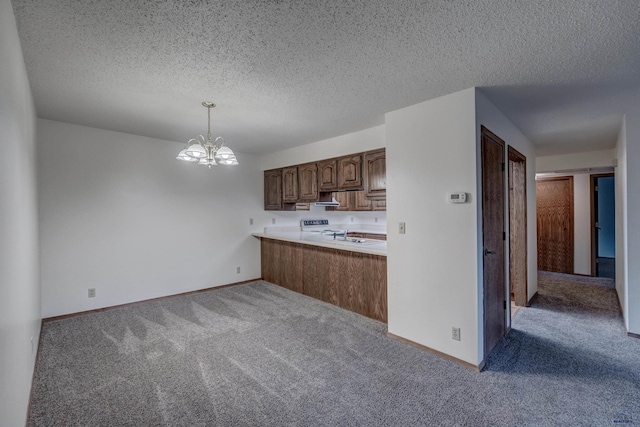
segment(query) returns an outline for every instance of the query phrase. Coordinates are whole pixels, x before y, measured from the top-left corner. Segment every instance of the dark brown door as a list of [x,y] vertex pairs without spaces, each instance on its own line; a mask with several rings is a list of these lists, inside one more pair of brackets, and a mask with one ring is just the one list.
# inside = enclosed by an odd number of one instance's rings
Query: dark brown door
[[573,274],[574,270],[574,244],[573,205],[574,201],[573,190],[573,176],[538,179],[536,183],[538,266],[539,270]]
[[505,180],[504,175],[505,143],[498,137],[482,126],[481,148],[482,166],[482,223],[483,257],[484,355],[485,359],[505,333],[506,327],[506,311],[505,252],[504,232],[505,228]]
[[527,274],[528,269],[527,256],[527,214],[526,169],[526,157],[513,148],[509,146],[509,177],[509,265],[510,291],[517,306],[524,306],[528,305]]

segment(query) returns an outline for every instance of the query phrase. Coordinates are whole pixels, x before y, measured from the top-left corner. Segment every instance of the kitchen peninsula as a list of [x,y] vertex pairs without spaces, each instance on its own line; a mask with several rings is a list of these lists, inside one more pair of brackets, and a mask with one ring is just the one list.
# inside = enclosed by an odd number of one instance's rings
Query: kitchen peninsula
[[[309,232],[302,230],[298,227],[279,227],[265,228],[264,233],[253,233],[253,236],[261,239],[261,258],[262,278],[267,281],[297,292],[386,323],[387,315],[386,240],[386,233],[382,229],[364,225],[339,236],[331,233]],[[370,238],[361,238],[362,234]],[[373,240],[369,237],[380,237]]]

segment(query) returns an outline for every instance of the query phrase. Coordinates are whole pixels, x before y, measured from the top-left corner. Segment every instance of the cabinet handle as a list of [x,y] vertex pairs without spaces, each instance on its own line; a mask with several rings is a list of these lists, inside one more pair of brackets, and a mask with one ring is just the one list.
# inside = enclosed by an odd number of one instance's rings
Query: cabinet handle
[[489,250],[485,248],[484,250],[484,254],[485,256],[491,254],[496,254],[496,252],[494,251]]

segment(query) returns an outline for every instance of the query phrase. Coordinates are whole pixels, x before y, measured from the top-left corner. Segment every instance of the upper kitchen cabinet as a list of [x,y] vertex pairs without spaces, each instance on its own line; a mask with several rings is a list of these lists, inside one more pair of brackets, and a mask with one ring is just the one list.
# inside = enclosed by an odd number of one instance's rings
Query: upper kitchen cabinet
[[264,210],[295,210],[295,204],[284,204],[282,194],[283,184],[282,177],[282,169],[277,169],[271,170],[264,171]]
[[299,191],[298,176],[298,170],[297,166],[282,168],[282,198],[284,203],[296,203],[298,200]]
[[298,175],[297,177],[299,186],[298,201],[303,202],[314,202],[319,200],[318,185],[318,169],[316,163],[310,163],[306,164],[300,165],[297,167]]
[[370,199],[386,199],[386,153],[385,149],[381,149],[364,153],[364,188],[366,197]]
[[324,192],[333,191],[338,189],[337,174],[337,159],[331,159],[317,162],[318,180],[318,188],[320,192]]
[[338,166],[337,173],[338,189],[343,190],[353,190],[362,189],[362,155],[356,155],[348,156],[337,159]]

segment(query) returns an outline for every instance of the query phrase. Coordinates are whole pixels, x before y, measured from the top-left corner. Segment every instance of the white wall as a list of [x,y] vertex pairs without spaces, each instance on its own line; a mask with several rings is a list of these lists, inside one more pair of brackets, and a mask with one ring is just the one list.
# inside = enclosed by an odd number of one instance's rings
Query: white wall
[[622,122],[617,141],[616,148],[617,167],[615,169],[615,194],[616,216],[616,288],[623,314],[625,325],[628,331],[629,327],[628,286],[628,274],[627,267],[628,263],[627,252],[627,161],[626,147],[627,145],[626,132],[626,116]]
[[[256,156],[238,154],[240,165],[232,168],[217,166],[212,169],[174,159],[183,144],[46,120],[38,120],[39,201],[40,205],[42,295],[42,315],[48,317],[93,309],[216,286],[260,277],[259,240],[249,235],[267,225],[267,217],[263,210],[263,188],[259,160]],[[96,288],[96,297],[88,299],[87,288]],[[254,226],[249,225],[249,218],[254,218]],[[236,266],[241,266],[241,274],[236,273]]]
[[[477,217],[475,111],[475,89],[470,89],[394,111],[386,114],[388,230],[388,328],[389,332],[476,365],[480,362],[477,330],[479,321],[478,302]],[[447,194],[452,191],[463,191],[471,196],[466,204],[447,204]],[[451,340],[451,330],[453,326],[461,328],[461,341]],[[406,223],[406,234],[398,235],[398,225],[401,221]]]
[[628,310],[627,315],[628,331],[635,334],[640,334],[640,261],[640,213],[640,106],[636,101],[626,115],[625,122],[626,143],[625,148],[627,186],[626,187],[626,212],[627,250],[626,255],[628,276],[626,277],[627,291],[627,296],[626,306]]
[[19,426],[25,424],[40,327],[40,295],[38,259],[38,235],[35,144],[35,112],[11,5],[8,0],[0,0],[0,146],[2,150],[0,157],[0,417],[0,424],[8,426]]
[[615,166],[614,161],[616,158],[616,149],[604,150],[575,153],[562,155],[546,156],[536,157],[536,171],[539,173],[561,171],[570,171],[578,169],[591,168],[609,168]]
[[574,196],[574,274],[591,275],[591,197],[590,193],[591,189],[590,178],[590,174],[585,173],[583,174],[573,174]]
[[[476,131],[478,158],[480,153],[481,135],[480,126],[483,125],[501,138],[507,145],[512,147],[526,157],[526,167],[527,175],[526,179],[527,203],[527,299],[531,300],[537,291],[537,238],[535,184],[535,174],[536,166],[535,147],[522,133],[516,126],[483,95],[479,88],[476,93],[476,118],[477,122]],[[479,232],[478,263],[482,268],[481,226],[481,207],[479,204],[479,215],[480,221],[478,225]],[[508,211],[508,202],[505,213],[507,232],[506,242],[509,242]],[[507,201],[509,196],[508,185],[508,176],[505,176],[505,192]],[[509,245],[505,243],[505,258],[509,260]],[[507,292],[509,288],[508,264],[506,270]],[[483,322],[479,326],[479,335],[483,338]],[[505,163],[508,163],[508,148],[505,146]],[[482,285],[482,269],[480,268],[478,281]],[[478,302],[478,309],[482,313],[482,297]],[[481,182],[479,179],[478,184],[480,192]],[[507,315],[510,323],[510,314],[508,310]],[[479,293],[483,292],[480,286]]]

